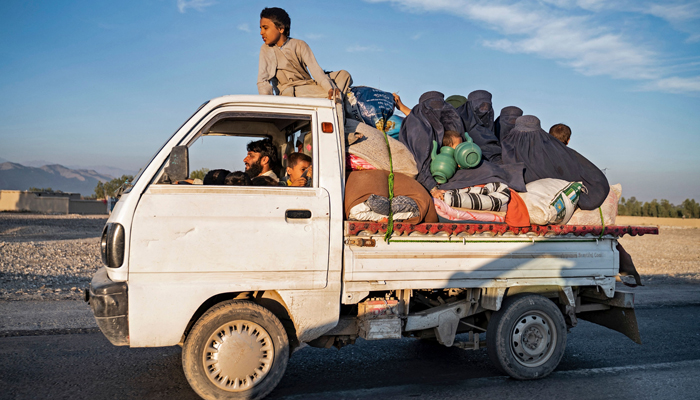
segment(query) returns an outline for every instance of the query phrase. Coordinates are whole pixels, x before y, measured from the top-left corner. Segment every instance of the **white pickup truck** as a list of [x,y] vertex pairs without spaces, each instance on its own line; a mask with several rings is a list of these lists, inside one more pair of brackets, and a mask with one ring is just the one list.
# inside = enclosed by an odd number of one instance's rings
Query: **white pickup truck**
[[[102,332],[115,345],[142,347],[182,345],[184,374],[195,391],[204,399],[257,399],[265,396],[280,382],[291,354],[306,344],[319,347],[343,346],[361,338],[368,340],[414,337],[464,349],[486,349],[496,366],[515,379],[544,378],[556,368],[564,352],[567,332],[581,318],[615,329],[640,342],[631,294],[615,290],[620,261],[615,239],[624,234],[656,233],[655,228],[550,226],[518,228],[495,224],[395,224],[390,240],[384,241],[387,224],[344,221],[345,145],[343,126],[331,100],[264,96],[224,96],[205,103],[170,138],[122,194],[105,227],[100,244],[104,266],[95,275],[86,295]],[[282,156],[296,150],[299,142],[314,162],[311,187],[227,186],[170,183],[187,179],[191,161],[221,159],[233,166],[244,166],[232,153],[245,154],[239,147],[263,137],[273,138]]]

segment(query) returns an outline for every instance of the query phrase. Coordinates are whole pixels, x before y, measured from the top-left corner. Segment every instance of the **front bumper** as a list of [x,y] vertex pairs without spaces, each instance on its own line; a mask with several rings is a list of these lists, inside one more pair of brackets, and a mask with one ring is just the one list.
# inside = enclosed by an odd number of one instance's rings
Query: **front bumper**
[[115,282],[111,280],[107,274],[106,268],[102,267],[96,272],[86,293],[86,300],[90,305],[96,320],[99,328],[111,343],[116,346],[125,346],[129,345],[128,307],[128,286],[126,282]]

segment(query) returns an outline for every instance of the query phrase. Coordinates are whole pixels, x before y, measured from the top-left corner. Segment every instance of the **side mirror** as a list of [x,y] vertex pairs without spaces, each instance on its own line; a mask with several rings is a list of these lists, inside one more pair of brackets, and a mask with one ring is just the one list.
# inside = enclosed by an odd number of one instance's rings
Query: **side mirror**
[[171,151],[168,164],[165,168],[165,172],[170,180],[172,182],[181,181],[187,179],[189,175],[189,163],[188,146],[175,146]]

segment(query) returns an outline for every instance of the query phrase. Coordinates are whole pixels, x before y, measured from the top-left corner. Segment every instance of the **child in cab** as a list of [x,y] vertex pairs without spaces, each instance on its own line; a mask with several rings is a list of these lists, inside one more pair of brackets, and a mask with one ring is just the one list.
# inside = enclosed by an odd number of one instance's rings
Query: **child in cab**
[[280,186],[305,187],[310,187],[312,180],[312,159],[305,154],[297,152],[290,154],[287,159],[288,161],[288,165],[286,171],[286,176],[279,182]]
[[263,9],[260,15],[260,33],[264,42],[260,50],[258,78],[257,84],[260,95],[269,95],[273,94],[296,97],[335,98],[347,92],[352,84],[352,79],[349,73],[343,70],[326,73],[319,65],[313,53],[307,43],[301,40],[290,37],[291,19],[285,10],[275,7]]

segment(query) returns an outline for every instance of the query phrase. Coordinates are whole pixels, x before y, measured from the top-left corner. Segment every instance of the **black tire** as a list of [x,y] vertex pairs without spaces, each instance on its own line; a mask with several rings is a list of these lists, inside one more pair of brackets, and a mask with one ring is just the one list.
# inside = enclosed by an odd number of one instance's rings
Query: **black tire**
[[183,369],[188,382],[196,393],[204,399],[261,399],[271,392],[280,381],[285,371],[289,357],[289,346],[287,334],[278,318],[267,309],[250,301],[231,300],[218,304],[210,309],[195,323],[185,341],[182,354]]
[[532,294],[520,294],[504,299],[501,309],[493,314],[489,322],[487,332],[487,350],[492,363],[501,370],[512,377],[519,380],[539,379],[547,376],[557,367],[563,356],[566,345],[566,328],[565,321],[558,307],[551,301],[543,296]]

